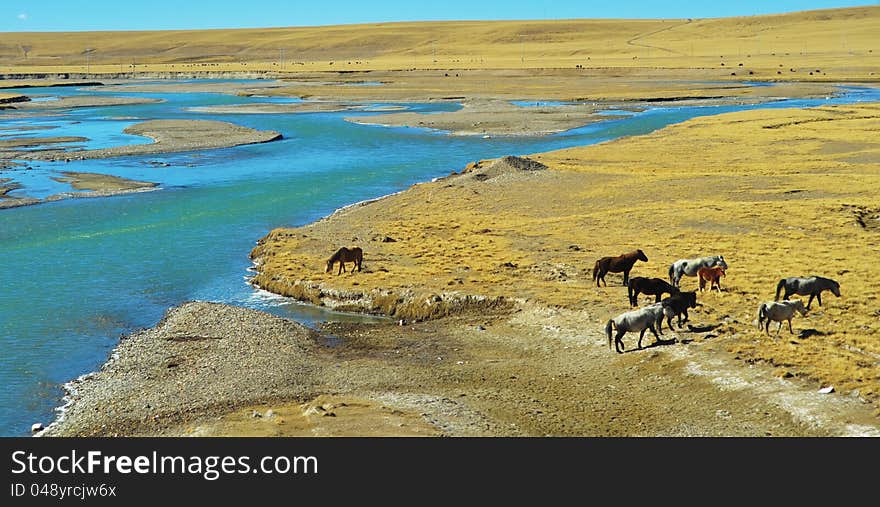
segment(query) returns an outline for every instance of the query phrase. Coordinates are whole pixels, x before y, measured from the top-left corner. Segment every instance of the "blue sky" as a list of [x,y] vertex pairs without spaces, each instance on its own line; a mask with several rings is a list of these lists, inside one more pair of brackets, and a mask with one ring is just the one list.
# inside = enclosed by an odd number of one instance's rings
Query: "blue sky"
[[492,19],[632,18],[701,18],[775,13],[825,8],[880,4],[876,1],[821,1],[706,1],[700,2],[671,0],[665,1],[632,0],[604,1],[553,0],[533,1],[497,0],[448,0],[426,2],[419,0],[314,0],[306,1],[216,0],[210,1],[164,0],[132,1],[118,0],[1,0],[0,5],[0,31],[156,30],[320,25],[423,20]]

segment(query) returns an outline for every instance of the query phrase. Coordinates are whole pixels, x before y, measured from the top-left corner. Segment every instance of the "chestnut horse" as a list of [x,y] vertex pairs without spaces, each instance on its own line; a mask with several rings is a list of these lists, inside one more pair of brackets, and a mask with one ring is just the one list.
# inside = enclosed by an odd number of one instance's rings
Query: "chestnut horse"
[[629,274],[636,261],[640,260],[647,262],[648,258],[640,248],[632,252],[626,253],[616,257],[603,257],[596,261],[594,266],[592,278],[596,281],[598,287],[600,287],[600,281],[607,286],[604,277],[608,272],[618,273],[623,271],[623,284],[628,287],[629,279]]
[[710,282],[710,291],[715,286],[721,293],[720,278],[726,275],[724,267],[720,266],[714,266],[712,267],[700,267],[697,272],[699,280],[699,289],[702,293],[704,289],[707,281]]
[[351,248],[341,247],[327,261],[325,273],[329,273],[332,269],[334,263],[339,262],[339,268],[337,275],[341,274],[341,272],[345,272],[345,262],[354,262],[352,270],[353,273],[355,268],[360,272],[362,267],[363,253],[361,247],[355,247]]
[[596,280],[596,287],[600,287],[599,282],[601,280],[607,288],[608,284],[604,281],[606,273],[618,273],[623,272],[623,284],[629,286],[629,273],[636,261],[648,262],[648,256],[640,249],[631,252],[619,255],[616,257],[603,257],[597,261],[593,268],[593,280]]

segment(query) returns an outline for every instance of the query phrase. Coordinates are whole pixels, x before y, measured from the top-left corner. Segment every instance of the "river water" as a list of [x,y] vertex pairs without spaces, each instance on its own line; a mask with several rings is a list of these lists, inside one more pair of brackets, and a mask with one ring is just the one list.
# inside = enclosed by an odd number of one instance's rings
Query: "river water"
[[[256,308],[311,324],[322,320],[364,318],[330,313],[258,291],[247,284],[249,253],[256,241],[274,227],[303,225],[350,203],[388,194],[464,167],[470,161],[510,154],[522,155],[646,133],[693,117],[761,107],[802,107],[833,103],[880,100],[879,90],[849,87],[829,99],[780,101],[771,104],[700,107],[682,106],[656,108],[547,137],[459,137],[422,129],[355,125],[342,118],[379,112],[288,114],[212,114],[188,112],[187,107],[265,102],[265,98],[203,93],[120,93],[118,88],[111,94],[161,98],[163,103],[126,106],[80,108],[43,117],[23,119],[0,110],[0,135],[16,134],[15,127],[50,126],[55,129],[27,131],[32,136],[84,136],[91,140],[77,145],[99,148],[149,140],[121,133],[126,126],[147,119],[186,118],[229,121],[254,128],[280,131],[285,139],[265,144],[199,152],[54,163],[30,163],[32,170],[0,171],[0,178],[12,177],[26,186],[13,194],[41,197],[72,189],[49,178],[59,170],[103,173],[161,183],[158,191],[104,198],[67,200],[0,211],[0,382],[0,435],[27,435],[32,422],[51,423],[63,395],[61,384],[100,367],[122,334],[156,324],[168,308],[190,300],[216,301]],[[19,90],[23,94],[51,97],[106,93],[96,89],[46,88]],[[428,113],[459,108],[456,103],[402,104],[412,111]]]

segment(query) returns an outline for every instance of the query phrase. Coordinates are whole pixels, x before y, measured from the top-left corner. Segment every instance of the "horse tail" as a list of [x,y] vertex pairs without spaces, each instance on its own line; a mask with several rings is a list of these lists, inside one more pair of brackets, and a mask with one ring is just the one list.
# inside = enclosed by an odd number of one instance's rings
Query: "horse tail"
[[758,315],[758,330],[762,329],[764,319],[767,318],[767,307],[765,303],[763,303],[759,306]]
[[674,264],[670,265],[668,272],[670,283],[674,285]]
[[614,327],[614,323],[613,319],[612,319],[607,322],[607,323],[605,327],[605,333],[607,337],[608,344],[609,350],[611,349],[611,345],[612,333]]
[[779,300],[781,292],[785,285],[785,279],[781,279],[778,283],[774,300],[777,301]]
[[594,265],[594,266],[592,274],[592,279],[594,282],[597,278],[599,269],[599,261],[597,260]]

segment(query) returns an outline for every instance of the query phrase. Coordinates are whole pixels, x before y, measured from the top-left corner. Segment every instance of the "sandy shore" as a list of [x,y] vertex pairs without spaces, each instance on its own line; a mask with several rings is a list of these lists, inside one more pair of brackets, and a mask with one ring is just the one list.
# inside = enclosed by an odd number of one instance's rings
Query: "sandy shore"
[[98,192],[105,192],[119,193],[147,189],[157,187],[158,183],[145,182],[123,178],[111,175],[94,173],[61,171],[62,176],[53,178],[54,180],[65,183],[69,183],[74,189]]
[[11,178],[0,178],[0,209],[4,209],[58,201],[71,198],[87,198],[106,197],[154,190],[159,187],[157,183],[140,181],[104,174],[81,172],[67,172],[61,171],[61,176],[51,178],[56,181],[70,184],[76,191],[59,193],[40,199],[24,196],[11,196],[7,193],[23,187]]
[[25,111],[42,110],[65,109],[92,107],[103,107],[129,105],[156,103],[162,102],[162,100],[143,97],[82,96],[73,96],[69,97],[59,97],[55,100],[39,101],[32,100],[7,106],[11,109]]
[[602,338],[582,331],[583,313],[525,305],[503,312],[464,312],[453,317],[414,324],[334,324],[317,333],[291,322],[260,312],[210,303],[191,303],[172,309],[157,327],[124,338],[100,371],[67,384],[68,396],[62,417],[40,436],[210,436],[408,436],[412,435],[487,436],[597,435],[606,436],[805,436],[880,435],[873,418],[858,399],[816,395],[812,388],[799,381],[780,381],[766,367],[736,368],[710,343],[658,347],[620,357],[610,356]]
[[224,122],[199,120],[150,120],[125,128],[125,133],[143,136],[153,139],[154,143],[121,146],[102,149],[61,152],[46,150],[22,151],[0,151],[0,158],[23,160],[49,160],[53,161],[104,158],[123,156],[167,153],[176,152],[223,148],[274,141],[283,137],[279,133],[272,131],[260,131]]
[[224,114],[279,114],[302,113],[325,112],[335,112],[357,110],[367,107],[363,105],[328,102],[299,102],[286,104],[278,103],[259,103],[239,105],[223,106],[208,106],[187,108],[188,111],[201,113]]
[[32,148],[40,146],[46,146],[56,144],[64,144],[88,141],[88,138],[77,136],[57,136],[55,137],[32,137],[22,138],[0,139],[0,151],[4,150],[20,148]]

